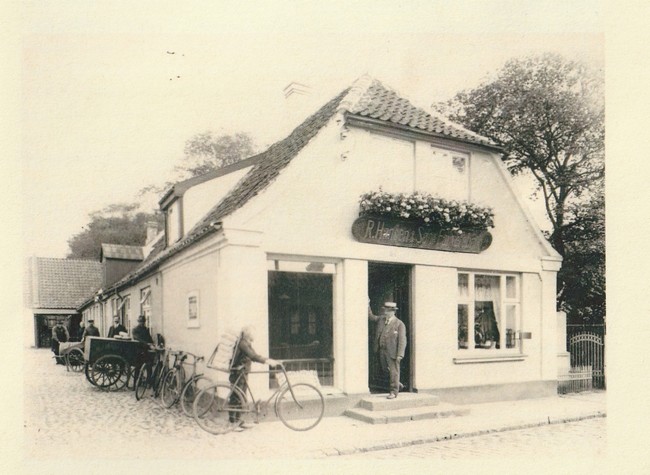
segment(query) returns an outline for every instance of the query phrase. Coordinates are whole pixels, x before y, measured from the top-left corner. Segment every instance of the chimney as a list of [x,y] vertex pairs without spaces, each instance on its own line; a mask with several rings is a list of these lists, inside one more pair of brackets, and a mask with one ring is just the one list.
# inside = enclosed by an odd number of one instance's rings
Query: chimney
[[154,240],[158,233],[158,229],[157,224],[155,221],[151,220],[146,222],[146,227],[147,231],[146,236],[145,246],[150,244]]
[[284,116],[284,127],[288,132],[292,131],[295,127],[301,123],[316,110],[318,98],[311,87],[304,83],[293,81],[283,89],[283,94],[285,99]]

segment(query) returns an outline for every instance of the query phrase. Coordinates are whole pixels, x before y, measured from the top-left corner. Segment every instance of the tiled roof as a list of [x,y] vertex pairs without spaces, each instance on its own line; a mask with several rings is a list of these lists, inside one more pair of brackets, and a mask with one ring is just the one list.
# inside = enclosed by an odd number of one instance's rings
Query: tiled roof
[[105,258],[109,258],[127,260],[143,260],[143,251],[142,247],[138,246],[111,244],[103,244],[101,246],[101,255]]
[[439,136],[491,147],[498,147],[495,143],[488,139],[449,121],[445,118],[415,106],[409,101],[391,89],[385,86],[379,81],[366,76],[358,81],[365,82],[367,86],[358,99],[348,109],[349,113],[355,116],[365,117],[415,130],[424,132]]
[[74,308],[102,285],[102,264],[97,261],[35,257],[35,274],[32,279],[35,288],[32,295],[36,302],[31,303],[37,308],[50,308],[55,309]]

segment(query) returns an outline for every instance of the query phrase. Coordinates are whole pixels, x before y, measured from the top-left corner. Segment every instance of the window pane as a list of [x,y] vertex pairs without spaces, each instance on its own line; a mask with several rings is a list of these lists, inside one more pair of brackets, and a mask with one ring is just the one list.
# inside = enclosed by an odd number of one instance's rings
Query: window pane
[[458,349],[468,349],[468,307],[466,304],[458,305]]
[[513,298],[513,299],[517,297],[516,278],[513,276],[507,276],[506,279],[506,298]]
[[517,329],[516,327],[517,315],[517,305],[506,305],[506,348],[514,348],[516,345],[515,337]]
[[468,298],[469,294],[468,280],[468,274],[458,274],[458,287],[459,297],[464,298]]

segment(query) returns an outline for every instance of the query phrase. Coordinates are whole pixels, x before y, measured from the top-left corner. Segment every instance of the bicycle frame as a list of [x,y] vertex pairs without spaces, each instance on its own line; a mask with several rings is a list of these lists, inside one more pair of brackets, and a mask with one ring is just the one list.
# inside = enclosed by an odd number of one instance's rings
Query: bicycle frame
[[[294,394],[293,388],[287,374],[285,367],[281,364],[278,369],[274,369],[254,371],[241,371],[243,367],[234,368],[232,371],[238,371],[239,374],[235,381],[229,383],[231,390],[228,396],[228,401],[234,391],[233,387],[239,387],[238,383],[243,379],[246,389],[243,396],[250,395],[250,405],[255,408],[254,410],[234,408],[229,408],[229,411],[234,412],[245,413],[254,412],[259,415],[262,403],[267,408],[270,403],[279,396],[284,389],[288,387],[294,402],[301,408],[303,407]],[[282,373],[285,379],[285,383],[279,386],[266,401],[258,401],[255,397],[248,383],[248,374],[275,374]],[[277,406],[274,409],[277,416]]]

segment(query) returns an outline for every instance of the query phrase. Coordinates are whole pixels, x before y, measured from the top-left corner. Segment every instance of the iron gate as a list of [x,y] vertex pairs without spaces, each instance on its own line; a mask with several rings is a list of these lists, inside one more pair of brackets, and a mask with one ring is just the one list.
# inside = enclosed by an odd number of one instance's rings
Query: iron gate
[[593,388],[598,389],[605,389],[606,385],[605,372],[605,349],[603,336],[597,334],[592,332],[583,332],[573,335],[569,339],[569,347],[571,368],[591,366],[592,370],[592,380]]

